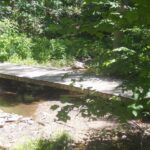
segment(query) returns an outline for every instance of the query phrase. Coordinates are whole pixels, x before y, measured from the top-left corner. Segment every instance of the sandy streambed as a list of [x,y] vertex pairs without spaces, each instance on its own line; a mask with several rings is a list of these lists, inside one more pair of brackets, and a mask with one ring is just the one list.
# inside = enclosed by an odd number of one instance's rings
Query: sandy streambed
[[57,101],[47,101],[39,103],[37,108],[35,112],[32,116],[28,117],[23,117],[25,116],[18,115],[11,113],[7,113],[3,111],[0,111],[0,146],[2,147],[11,148],[16,145],[20,143],[22,143],[29,140],[30,139],[45,138],[49,138],[53,136],[53,135],[60,134],[64,132],[66,132],[70,134],[73,139],[77,142],[81,142],[88,138],[88,130],[93,129],[100,128],[102,129],[108,127],[115,127],[117,124],[113,122],[101,120],[101,119],[94,121],[90,121],[86,118],[82,117],[79,113],[78,115],[78,109],[75,109],[69,112],[70,119],[66,122],[60,121],[58,121],[56,115],[59,110],[58,108],[55,112],[49,108],[53,105],[56,105],[63,106],[62,102],[55,100]]

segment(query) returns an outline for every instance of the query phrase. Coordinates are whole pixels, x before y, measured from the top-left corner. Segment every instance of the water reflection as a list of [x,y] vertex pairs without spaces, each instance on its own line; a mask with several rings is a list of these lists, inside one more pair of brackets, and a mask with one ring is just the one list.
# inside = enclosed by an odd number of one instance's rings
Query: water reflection
[[29,117],[33,116],[38,107],[39,104],[43,102],[43,100],[40,100],[33,97],[29,95],[30,96],[25,96],[17,95],[16,93],[10,92],[0,91],[0,109],[6,112],[10,113],[14,113],[28,117]]
[[2,110],[9,113],[14,113],[25,116],[34,116],[34,114],[36,111],[38,107],[38,105],[45,101],[50,100],[59,100],[61,95],[64,94],[68,94],[69,91],[52,88],[44,86],[40,86],[38,85],[32,84],[16,81],[11,80],[3,79],[0,78],[0,110]]

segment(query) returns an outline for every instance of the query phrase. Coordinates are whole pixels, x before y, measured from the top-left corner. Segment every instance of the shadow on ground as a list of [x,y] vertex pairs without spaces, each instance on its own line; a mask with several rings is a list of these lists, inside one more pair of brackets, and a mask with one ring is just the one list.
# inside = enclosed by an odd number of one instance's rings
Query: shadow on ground
[[111,97],[110,99],[105,99],[97,96],[87,95],[63,95],[61,98],[61,102],[65,104],[63,107],[61,105],[61,109],[59,105],[55,105],[51,106],[51,109],[55,111],[55,110],[60,109],[57,114],[57,119],[65,122],[70,119],[69,112],[73,110],[78,110],[78,114],[82,116],[82,117],[86,117],[90,119],[89,120],[106,119],[114,121],[121,121],[125,122],[131,119],[132,119],[131,113],[127,110],[127,106],[131,103],[131,100],[123,100],[119,98],[115,97]]

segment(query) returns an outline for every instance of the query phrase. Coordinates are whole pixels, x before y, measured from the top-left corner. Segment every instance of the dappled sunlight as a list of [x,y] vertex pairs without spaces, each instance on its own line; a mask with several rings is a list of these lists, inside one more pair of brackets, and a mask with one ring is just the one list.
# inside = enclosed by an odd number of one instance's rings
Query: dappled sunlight
[[[129,111],[127,111],[127,107],[130,103],[131,105],[131,100],[123,100],[116,98],[118,97],[113,97],[109,99],[106,99],[94,96],[83,96],[79,98],[69,98],[69,94],[68,96],[64,97],[61,98],[62,102],[66,105],[62,106],[56,105],[51,106],[51,109],[54,110],[56,109],[57,113],[57,116],[58,120],[61,120],[66,122],[67,120],[71,119],[69,115],[72,111],[78,115],[86,118],[89,120],[104,120],[118,122],[126,122],[133,118],[131,116]],[[68,101],[71,104],[67,104]]]

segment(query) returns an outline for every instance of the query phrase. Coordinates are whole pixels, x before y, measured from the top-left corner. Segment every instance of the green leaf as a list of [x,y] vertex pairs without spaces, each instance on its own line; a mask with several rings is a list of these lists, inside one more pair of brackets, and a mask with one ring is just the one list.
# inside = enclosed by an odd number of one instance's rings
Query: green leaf
[[134,110],[139,110],[143,109],[143,105],[139,105],[133,104],[127,107]]
[[138,116],[138,112],[134,110],[133,109],[132,113],[136,118]]
[[60,107],[58,106],[60,105],[52,105],[50,108],[50,109],[55,110]]

